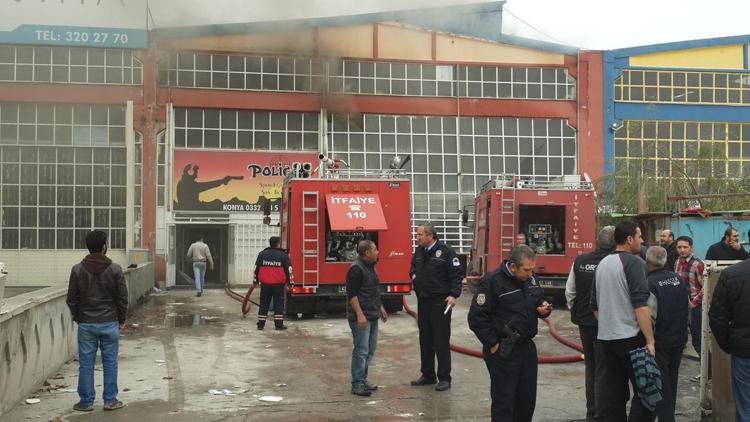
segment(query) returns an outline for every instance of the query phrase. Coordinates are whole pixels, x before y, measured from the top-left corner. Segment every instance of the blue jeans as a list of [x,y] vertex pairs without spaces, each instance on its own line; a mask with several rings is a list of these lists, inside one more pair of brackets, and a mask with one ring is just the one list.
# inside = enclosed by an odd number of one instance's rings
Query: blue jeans
[[368,320],[367,326],[363,329],[359,328],[356,321],[348,321],[353,335],[353,346],[351,367],[352,383],[352,388],[367,381],[368,373],[368,368],[376,350],[378,333],[378,319]]
[[196,291],[201,293],[203,290],[203,286],[205,281],[206,269],[206,262],[199,261],[195,261],[193,264],[193,268],[194,276]]
[[94,384],[94,371],[97,349],[101,349],[101,355],[103,367],[104,388],[103,399],[106,404],[117,398],[118,389],[117,384],[119,337],[120,332],[118,321],[101,323],[79,323],[77,336],[79,353],[79,369],[78,392],[81,404],[87,406],[93,404],[96,395]]
[[750,358],[744,358],[733,356],[731,358],[732,384],[732,390],[736,406],[736,422],[750,422]]

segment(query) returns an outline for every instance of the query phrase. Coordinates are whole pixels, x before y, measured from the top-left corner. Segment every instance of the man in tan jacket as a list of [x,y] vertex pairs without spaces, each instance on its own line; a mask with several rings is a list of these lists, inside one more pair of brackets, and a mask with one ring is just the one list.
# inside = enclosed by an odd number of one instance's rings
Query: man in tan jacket
[[214,263],[208,245],[203,242],[203,237],[200,236],[189,248],[186,255],[187,259],[192,261],[196,291],[197,291],[196,296],[199,297],[202,295],[203,287],[205,280],[207,263],[210,265],[209,269],[214,270]]

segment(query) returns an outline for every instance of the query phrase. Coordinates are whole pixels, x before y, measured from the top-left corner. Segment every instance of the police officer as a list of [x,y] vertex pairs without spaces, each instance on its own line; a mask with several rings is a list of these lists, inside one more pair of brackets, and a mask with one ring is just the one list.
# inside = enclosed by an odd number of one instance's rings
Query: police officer
[[[410,382],[412,386],[436,384],[435,391],[445,391],[451,387],[451,359],[449,345],[450,340],[452,307],[456,305],[456,299],[460,296],[462,279],[460,272],[460,261],[452,248],[438,240],[436,230],[432,224],[422,224],[417,229],[417,241],[419,245],[413,255],[410,273],[418,299],[418,322],[421,357],[421,377]],[[436,354],[438,363],[436,377],[435,360]]]
[[614,226],[607,226],[601,229],[597,237],[597,250],[576,257],[567,281],[565,293],[568,307],[571,314],[571,321],[578,326],[585,359],[585,373],[586,405],[587,411],[586,420],[590,422],[596,420],[596,411],[595,370],[597,362],[595,350],[601,347],[597,339],[598,324],[590,304],[592,286],[596,269],[600,261],[612,252],[614,245]]
[[272,299],[274,304],[274,321],[276,330],[287,330],[283,323],[284,317],[285,286],[291,283],[291,275],[292,271],[289,258],[285,250],[279,248],[280,240],[279,236],[274,236],[269,239],[269,247],[260,252],[256,260],[253,285],[261,284],[260,302],[257,325],[258,330],[264,329],[270,304]]
[[491,379],[492,421],[531,421],[535,409],[537,379],[537,353],[533,339],[537,332],[538,318],[544,318],[550,315],[552,307],[543,297],[543,291],[532,276],[536,255],[530,247],[522,245],[512,249],[508,258],[497,270],[483,277],[475,294],[468,315],[469,326],[483,344],[484,357]]

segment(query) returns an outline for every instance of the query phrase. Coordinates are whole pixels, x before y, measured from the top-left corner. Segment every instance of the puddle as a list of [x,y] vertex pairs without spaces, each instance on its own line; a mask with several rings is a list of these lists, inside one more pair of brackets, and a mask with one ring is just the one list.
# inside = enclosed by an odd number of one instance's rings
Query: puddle
[[166,314],[164,322],[164,327],[168,329],[170,328],[189,327],[196,327],[206,325],[218,324],[222,321],[219,318],[210,316],[204,316],[200,314]]

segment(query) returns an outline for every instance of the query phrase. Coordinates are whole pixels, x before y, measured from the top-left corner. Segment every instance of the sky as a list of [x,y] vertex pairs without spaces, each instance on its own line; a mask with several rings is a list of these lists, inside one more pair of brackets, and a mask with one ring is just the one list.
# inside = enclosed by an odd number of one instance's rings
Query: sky
[[[603,0],[507,0],[503,26],[504,33],[574,46],[587,49],[610,49],[666,42],[737,35],[750,35],[750,0],[631,0],[625,1]],[[405,9],[473,3],[477,0],[178,0],[149,0],[153,24],[158,27],[272,20],[343,15]]]

